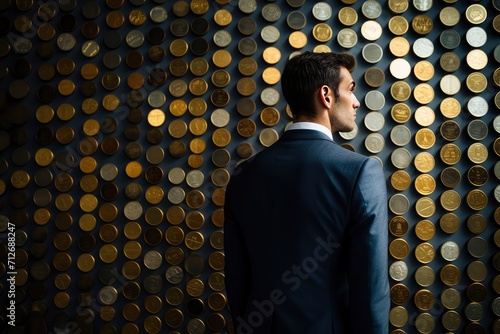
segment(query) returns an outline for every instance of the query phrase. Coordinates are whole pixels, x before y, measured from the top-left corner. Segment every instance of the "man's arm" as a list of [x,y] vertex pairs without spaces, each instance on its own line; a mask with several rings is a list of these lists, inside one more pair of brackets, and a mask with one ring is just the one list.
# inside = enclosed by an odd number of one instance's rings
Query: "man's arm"
[[348,233],[349,243],[348,255],[349,275],[351,333],[387,334],[388,330],[390,300],[388,274],[388,261],[387,257],[388,237],[387,191],[385,178],[379,163],[373,159],[369,159],[363,164],[357,179],[351,205],[351,227]]
[[250,263],[247,251],[245,247],[245,243],[241,229],[234,217],[231,208],[231,197],[227,196],[225,209],[224,210],[225,215],[224,230],[225,264],[225,283],[230,313],[231,313],[235,327],[237,326],[239,317],[243,317],[244,315],[250,289]]

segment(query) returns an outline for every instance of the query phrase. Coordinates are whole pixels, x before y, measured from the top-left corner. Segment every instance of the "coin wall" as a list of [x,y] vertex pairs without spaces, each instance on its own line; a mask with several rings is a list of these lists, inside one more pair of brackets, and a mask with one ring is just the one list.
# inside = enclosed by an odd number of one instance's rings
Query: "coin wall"
[[231,328],[224,287],[223,211],[225,186],[236,163],[275,143],[292,118],[280,93],[279,78],[287,58],[302,50],[352,52],[359,63],[353,74],[361,106],[356,130],[335,135],[335,140],[346,148],[377,158],[384,168],[389,190],[390,230],[391,326],[392,333],[469,332],[500,332],[500,232],[499,185],[500,81],[500,4],[497,0],[476,2],[433,1],[303,1],[208,0],[176,1],[154,0],[60,1],[6,0],[0,4],[0,176],[1,279],[2,327],[8,327],[10,302],[15,303],[16,331],[42,326],[55,333],[71,331],[110,333],[225,333]]

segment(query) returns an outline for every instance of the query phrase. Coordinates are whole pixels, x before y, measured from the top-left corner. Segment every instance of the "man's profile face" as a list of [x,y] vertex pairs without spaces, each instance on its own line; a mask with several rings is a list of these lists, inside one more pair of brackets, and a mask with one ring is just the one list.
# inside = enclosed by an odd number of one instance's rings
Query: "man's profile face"
[[349,132],[353,130],[355,126],[356,113],[356,109],[359,108],[360,104],[354,93],[355,83],[350,72],[346,68],[342,67],[340,71],[339,98],[337,100],[333,95],[333,91],[331,92],[334,103],[332,103],[329,112],[329,117],[332,128],[332,132]]

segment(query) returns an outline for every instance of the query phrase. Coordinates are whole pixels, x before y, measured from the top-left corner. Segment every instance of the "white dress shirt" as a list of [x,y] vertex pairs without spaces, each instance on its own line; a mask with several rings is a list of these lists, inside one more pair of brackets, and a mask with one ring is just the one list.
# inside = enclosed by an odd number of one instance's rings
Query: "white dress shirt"
[[333,140],[333,136],[331,131],[326,127],[320,124],[311,122],[297,122],[292,124],[287,128],[287,132],[289,130],[304,130],[302,129],[319,131],[323,133]]

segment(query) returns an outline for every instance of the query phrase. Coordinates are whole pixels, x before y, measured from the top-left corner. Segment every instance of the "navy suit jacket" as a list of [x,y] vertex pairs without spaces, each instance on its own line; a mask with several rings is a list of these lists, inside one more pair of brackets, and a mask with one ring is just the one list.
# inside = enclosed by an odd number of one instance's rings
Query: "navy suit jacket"
[[237,333],[268,333],[285,334],[296,333],[335,334],[342,333],[365,334],[388,334],[388,317],[390,302],[388,277],[387,194],[385,178],[380,164],[375,160],[343,148],[319,131],[309,130],[289,130],[273,145],[240,164],[235,170],[227,187],[225,206],[225,220],[226,290],[234,327]]

